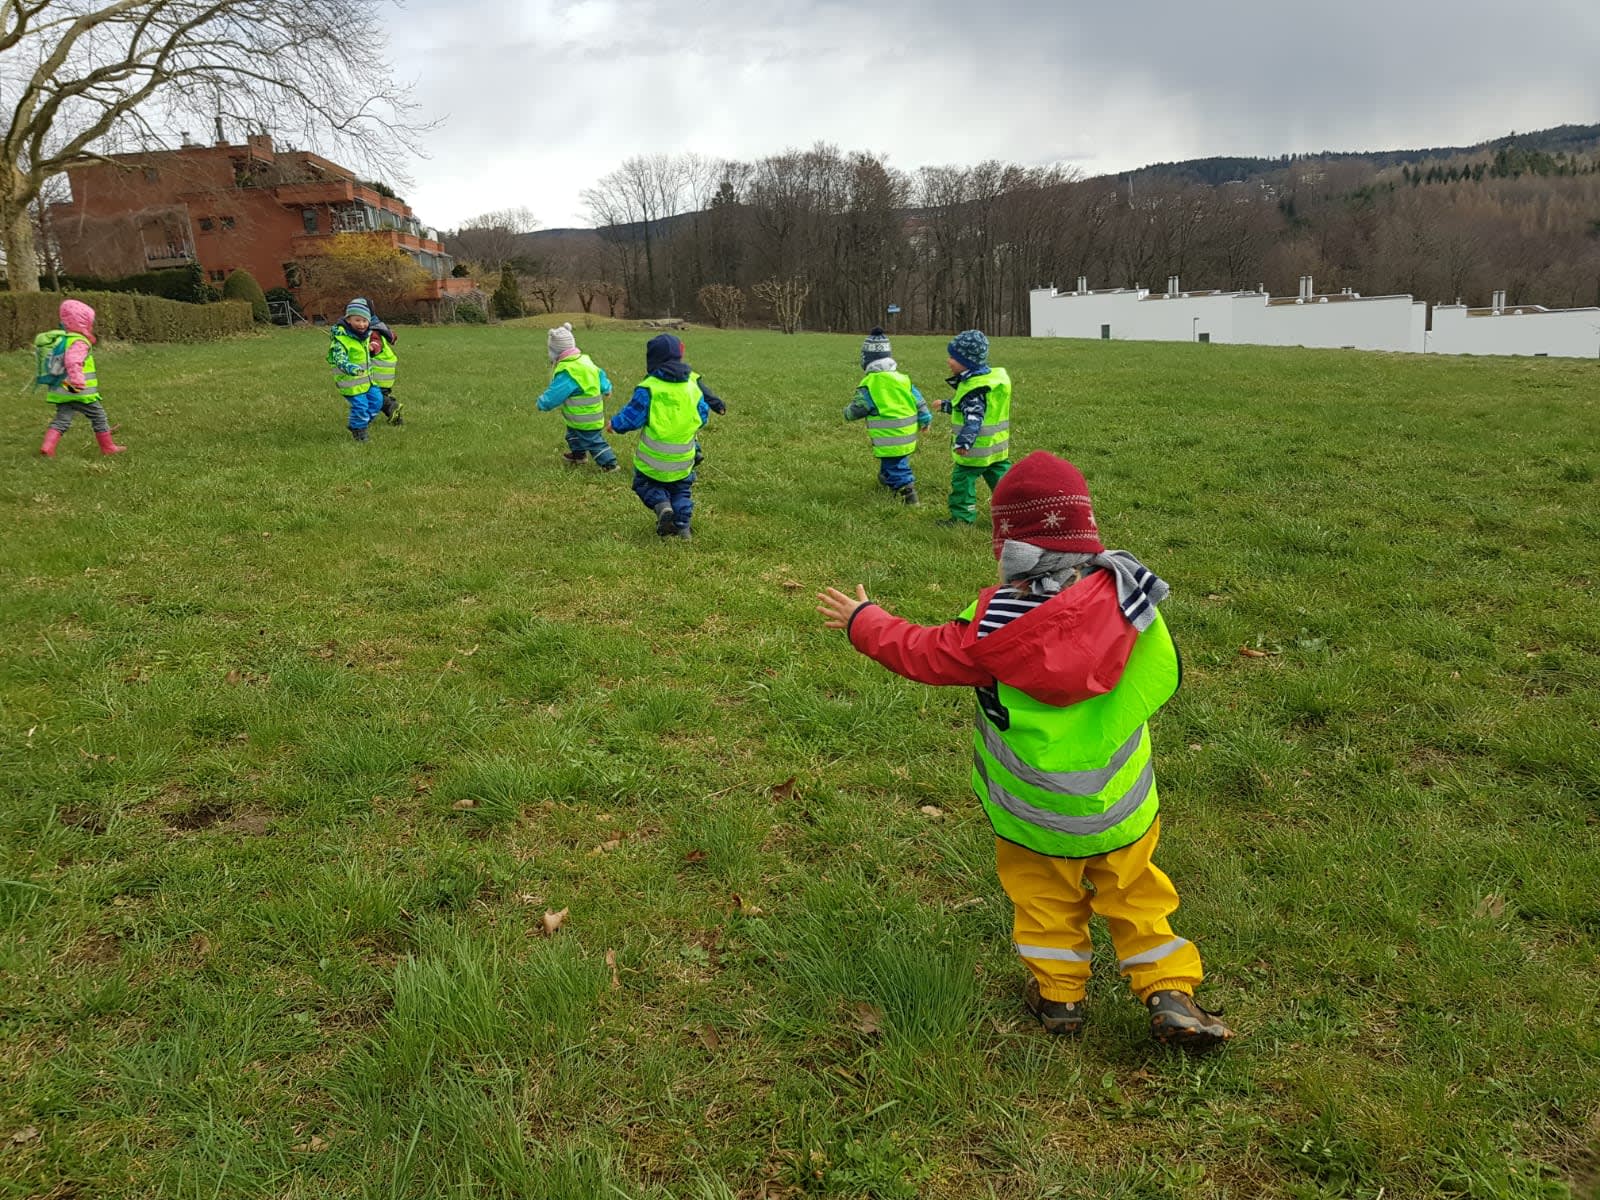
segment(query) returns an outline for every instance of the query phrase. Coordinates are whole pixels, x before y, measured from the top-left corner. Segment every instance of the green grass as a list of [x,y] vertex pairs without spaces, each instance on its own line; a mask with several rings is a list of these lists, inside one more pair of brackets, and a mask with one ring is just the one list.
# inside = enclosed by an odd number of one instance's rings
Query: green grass
[[[0,1197],[1319,1197],[1556,1197],[1593,1188],[1600,1103],[1599,606],[1598,406],[1593,363],[1432,359],[1242,348],[1012,341],[994,347],[1017,381],[1016,443],[1067,453],[1088,475],[1109,543],[1135,550],[1174,585],[1166,611],[1186,656],[1186,687],[1156,722],[1166,867],[1240,1041],[1197,1064],[1155,1050],[1101,940],[1086,1040],[1060,1045],[1025,1021],[989,832],[965,786],[970,696],[906,684],[859,657],[811,611],[818,586],[862,582],[896,612],[930,623],[957,614],[994,572],[985,537],[935,528],[938,503],[907,511],[875,491],[864,432],[838,420],[856,377],[856,338],[692,331],[689,357],[731,405],[708,433],[695,542],[664,545],[622,476],[562,468],[558,417],[530,410],[545,375],[542,331],[530,325],[404,332],[401,384],[408,424],[351,444],[314,333],[281,333],[212,346],[102,349],[107,406],[130,453],[105,461],[77,427],[54,463],[32,457],[47,406],[14,396],[0,410],[0,598]],[[644,332],[578,325],[583,343],[625,392],[642,369]],[[898,337],[897,356],[929,395],[942,395],[940,341]],[[934,437],[917,460],[925,499],[938,501],[949,467]],[[545,910],[571,911],[554,938],[535,935]]]

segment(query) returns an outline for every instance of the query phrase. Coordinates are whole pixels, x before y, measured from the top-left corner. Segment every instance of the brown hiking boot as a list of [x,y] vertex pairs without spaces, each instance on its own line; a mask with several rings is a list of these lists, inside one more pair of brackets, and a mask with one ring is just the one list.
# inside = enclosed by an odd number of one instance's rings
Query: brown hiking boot
[[1189,994],[1176,990],[1162,990],[1151,994],[1146,1003],[1150,1014],[1152,1038],[1162,1045],[1177,1047],[1191,1054],[1204,1054],[1219,1047],[1234,1036],[1233,1030],[1216,1015],[1200,1007]]
[[1081,1037],[1086,1019],[1086,1004],[1082,1002],[1068,1002],[1043,999],[1037,979],[1029,978],[1024,991],[1024,1004],[1038,1020],[1046,1033],[1070,1037]]

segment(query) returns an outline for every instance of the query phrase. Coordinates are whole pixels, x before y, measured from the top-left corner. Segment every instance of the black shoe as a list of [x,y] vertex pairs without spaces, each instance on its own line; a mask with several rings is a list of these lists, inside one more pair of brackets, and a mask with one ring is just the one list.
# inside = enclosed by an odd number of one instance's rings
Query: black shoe
[[671,535],[675,539],[688,541],[692,539],[691,529],[687,526],[675,526]]
[[613,461],[607,464],[603,464],[597,463],[597,465],[602,472],[610,473],[620,469],[620,463]]
[[1164,990],[1153,993],[1147,1000],[1151,1023],[1151,1034],[1154,1040],[1165,1046],[1175,1046],[1191,1054],[1203,1054],[1218,1048],[1234,1036],[1234,1032],[1215,1014],[1200,1007],[1189,994],[1175,990]]
[[914,485],[908,485],[897,490],[895,494],[905,505],[912,506],[918,505],[919,501],[917,493]]
[[380,410],[389,425],[403,425],[401,414],[402,404],[394,399],[391,395],[386,395]]
[[350,432],[353,438],[357,442],[367,442],[370,438],[366,427],[361,428],[351,428]]
[[671,505],[663,504],[656,508],[657,522],[656,531],[660,537],[667,537],[673,535],[676,530],[676,522]]
[[562,453],[561,458],[568,464],[574,466],[580,465],[587,459],[587,452],[568,452]]
[[1070,1037],[1081,1037],[1086,1021],[1086,1004],[1082,1002],[1068,1002],[1049,1000],[1042,998],[1037,980],[1029,978],[1024,991],[1024,1002],[1029,1011],[1037,1018],[1046,1033]]

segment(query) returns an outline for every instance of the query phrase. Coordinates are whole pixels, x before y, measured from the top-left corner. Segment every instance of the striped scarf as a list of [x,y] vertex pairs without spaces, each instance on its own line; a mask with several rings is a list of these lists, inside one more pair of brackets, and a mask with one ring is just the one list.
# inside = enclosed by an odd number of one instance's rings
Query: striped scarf
[[[1006,540],[1003,545],[1000,560],[1003,575],[1019,600],[1038,599],[997,623],[996,628],[1068,587],[1094,569],[1110,571],[1115,579],[1119,609],[1136,631],[1143,632],[1154,620],[1157,605],[1170,593],[1170,586],[1126,551],[1111,551],[1095,554],[1047,551],[1025,542]],[[992,630],[984,630],[980,621],[979,637]],[[997,596],[991,602],[990,609],[1001,599]]]

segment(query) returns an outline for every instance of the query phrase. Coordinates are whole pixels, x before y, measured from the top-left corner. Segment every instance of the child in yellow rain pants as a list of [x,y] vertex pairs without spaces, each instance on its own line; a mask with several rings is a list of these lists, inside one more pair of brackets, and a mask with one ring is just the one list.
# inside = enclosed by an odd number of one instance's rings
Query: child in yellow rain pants
[[846,629],[855,648],[906,678],[930,684],[974,687],[978,697],[972,784],[997,834],[997,873],[1014,906],[1015,948],[1029,970],[1024,1002],[1049,1033],[1077,1035],[1083,1030],[1091,958],[1090,917],[1095,912],[1107,919],[1121,970],[1148,1011],[1155,1040],[1199,1053],[1232,1038],[1232,1029],[1192,999],[1203,975],[1199,951],[1168,924],[1180,901],[1170,880],[1152,861],[1160,832],[1148,720],[1176,690],[1181,672],[1175,646],[1157,607],[1168,586],[1125,551],[1108,553],[1100,540],[1086,483],[1073,464],[1040,450],[1018,462],[995,487],[990,513],[1001,578],[956,620],[933,628],[913,625],[873,604],[860,586],[854,598],[832,588],[818,597],[828,627]]

